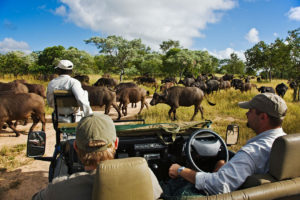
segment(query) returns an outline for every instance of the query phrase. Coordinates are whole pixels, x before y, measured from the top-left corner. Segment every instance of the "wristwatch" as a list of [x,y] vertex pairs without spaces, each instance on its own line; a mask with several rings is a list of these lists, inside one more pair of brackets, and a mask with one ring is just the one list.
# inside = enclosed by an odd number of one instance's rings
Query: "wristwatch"
[[180,174],[185,167],[183,166],[182,166],[178,168],[177,171],[178,175],[180,175]]

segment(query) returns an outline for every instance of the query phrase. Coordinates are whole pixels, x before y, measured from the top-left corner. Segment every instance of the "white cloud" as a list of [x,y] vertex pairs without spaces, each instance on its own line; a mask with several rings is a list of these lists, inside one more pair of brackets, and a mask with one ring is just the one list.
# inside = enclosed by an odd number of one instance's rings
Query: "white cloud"
[[193,42],[193,38],[203,37],[201,30],[205,29],[208,23],[215,23],[220,20],[224,12],[233,8],[237,5],[235,0],[171,0],[157,1],[141,0],[91,0],[87,1],[77,0],[61,0],[61,2],[68,6],[67,19],[80,27],[91,29],[104,35],[119,35],[128,39],[141,38],[145,44],[150,46],[154,49],[157,50],[162,41],[171,40],[179,40],[181,45],[187,48],[191,47]]
[[259,42],[259,33],[256,28],[254,28],[250,29],[250,31],[246,34],[245,38],[251,43],[255,43]]
[[12,51],[22,51],[26,53],[27,54],[31,53],[29,45],[25,42],[21,41],[15,41],[14,39],[10,38],[4,38],[4,40],[2,41],[0,41],[0,53],[4,53],[2,54]]
[[289,18],[289,19],[293,20],[300,21],[300,6],[298,7],[292,7],[287,14]]
[[278,37],[278,33],[274,32],[273,35],[274,37]]
[[67,14],[66,7],[62,5],[63,6],[61,6],[57,8],[56,8],[54,13],[61,16],[67,16],[65,15]]
[[238,58],[239,58],[243,61],[246,61],[244,53],[244,51],[240,50],[241,51],[237,51],[231,48],[226,48],[225,50],[217,51],[215,50],[211,51],[207,50],[209,53],[219,59],[230,59],[230,55],[233,53],[237,54]]

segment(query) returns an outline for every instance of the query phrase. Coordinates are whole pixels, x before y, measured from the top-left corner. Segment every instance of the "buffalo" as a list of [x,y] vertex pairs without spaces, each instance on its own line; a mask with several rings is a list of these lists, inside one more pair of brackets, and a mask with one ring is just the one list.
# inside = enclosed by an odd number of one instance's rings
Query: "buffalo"
[[78,80],[82,83],[85,84],[89,84],[89,80],[90,80],[88,75],[84,75],[78,74],[73,77],[74,78]]
[[160,86],[160,91],[162,91],[162,92],[168,89],[169,88],[173,87],[174,85],[174,83],[172,82],[166,82],[166,83]]
[[219,89],[221,90],[221,89],[225,90],[230,89],[231,85],[230,81],[226,80],[224,81],[220,81]]
[[15,82],[3,83],[0,82],[0,89],[1,93],[2,93],[6,91],[8,91],[5,93],[15,93],[13,94],[22,93],[28,93],[28,89],[27,86],[19,82]]
[[234,77],[234,75],[232,74],[225,74],[222,78],[222,80],[227,81],[231,81]]
[[118,114],[118,121],[121,117],[121,114],[116,102],[116,93],[110,90],[106,87],[100,87],[83,85],[82,87],[83,89],[88,91],[89,101],[91,106],[101,106],[105,105],[105,114],[109,115],[110,107],[112,106],[114,107]]
[[33,123],[29,131],[31,133],[34,128],[40,120],[42,123],[42,131],[45,131],[45,122],[46,124],[45,115],[45,106],[44,99],[40,96],[36,94],[32,93],[20,93],[16,94],[9,94],[1,95],[0,100],[0,127],[2,127],[5,121],[11,129],[15,132],[17,137],[21,135],[16,129],[15,125],[11,122],[14,120],[27,120],[27,118],[31,116]]
[[161,84],[171,82],[175,84],[177,84],[177,81],[175,77],[168,77],[166,78],[165,78],[161,80]]
[[242,93],[244,92],[251,91],[252,85],[249,83],[239,83],[236,87],[235,89],[239,89]]
[[143,76],[141,77],[134,78],[134,81],[138,82],[136,83],[140,85],[145,85],[150,86],[156,88],[157,88],[158,85],[156,79],[151,77],[146,76]]
[[196,87],[200,89],[201,89],[205,94],[207,90],[207,86],[205,82],[203,81],[197,81],[193,83],[192,82],[191,87]]
[[148,104],[146,101],[146,96],[150,93],[143,88],[136,87],[134,88],[125,88],[121,90],[119,94],[118,93],[120,103],[119,105],[119,109],[122,109],[122,112],[125,117],[127,114],[127,105],[130,103],[136,103],[140,101],[141,101],[141,107],[139,112],[137,113],[140,114],[144,107],[144,105],[148,108]]
[[283,98],[287,90],[288,90],[288,86],[283,83],[281,83],[277,85],[275,89],[277,94]]
[[[133,82],[126,82],[124,83],[119,83],[115,88],[116,93],[117,97],[117,101],[119,101],[119,95],[120,97],[119,93],[125,88],[134,88],[139,86]],[[136,103],[132,103],[132,108],[135,107],[136,107]]]
[[112,78],[101,78],[97,80],[93,85],[94,86],[102,86],[111,87],[115,87],[117,84],[117,80],[116,80]]
[[187,87],[190,87],[195,81],[195,79],[194,78],[186,77],[185,76],[184,80],[180,80],[178,83],[178,84],[182,84]]
[[[150,103],[153,106],[159,103],[163,103],[167,104],[172,107],[171,108],[168,113],[170,118],[172,119],[171,114],[172,112],[173,114],[173,120],[176,120],[176,109],[180,106],[186,106],[188,107],[194,105],[195,109],[194,108],[194,113],[191,119],[192,121],[200,109],[202,119],[204,118],[203,113],[203,109],[201,105],[201,103],[204,97],[204,94],[202,90],[196,87],[185,87],[175,86],[173,87],[168,89],[161,95],[157,93],[154,93],[153,97]],[[216,105],[212,103],[207,100],[210,105]]]
[[220,85],[219,81],[211,79],[206,81],[207,88],[206,93],[209,94],[214,92],[215,91],[217,92],[219,89],[219,85]]
[[262,93],[274,93],[275,95],[275,92],[274,88],[270,87],[262,86],[259,88],[257,88],[258,91]]

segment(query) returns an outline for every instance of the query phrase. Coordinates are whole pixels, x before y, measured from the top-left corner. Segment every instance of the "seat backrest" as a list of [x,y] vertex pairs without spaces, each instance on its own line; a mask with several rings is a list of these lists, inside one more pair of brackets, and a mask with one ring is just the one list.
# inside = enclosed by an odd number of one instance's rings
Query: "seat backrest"
[[291,178],[300,177],[300,162],[299,158],[300,146],[300,134],[298,133],[296,134],[291,134],[277,138],[274,142],[271,150],[270,159],[270,166],[269,173],[278,180],[290,179]]
[[92,199],[95,200],[120,200],[118,199],[127,200],[141,200],[139,199],[148,200],[153,200],[153,188],[149,169],[147,163],[145,159],[140,157],[135,157],[131,158],[128,158],[109,160],[100,163],[97,169],[93,187]]
[[54,101],[56,106],[59,107],[79,107],[79,106],[75,97],[72,92],[73,91],[63,90],[55,90],[54,93]]

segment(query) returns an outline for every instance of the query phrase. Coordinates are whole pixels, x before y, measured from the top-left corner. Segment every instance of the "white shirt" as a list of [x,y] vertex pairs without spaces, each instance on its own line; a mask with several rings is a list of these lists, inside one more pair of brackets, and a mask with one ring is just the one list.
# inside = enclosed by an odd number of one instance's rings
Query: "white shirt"
[[199,190],[203,190],[211,194],[216,194],[227,193],[235,190],[241,186],[244,182],[248,176],[255,174],[263,174],[268,172],[269,168],[269,160],[271,148],[274,141],[277,137],[281,136],[286,135],[281,128],[276,128],[261,133],[255,137],[249,140],[235,155],[232,159],[216,172],[214,173],[196,172],[196,180],[195,187]]
[[[93,112],[90,106],[90,104],[88,98],[88,92],[84,90],[83,89],[80,82],[76,79],[73,78],[68,75],[60,75],[60,76],[56,78],[49,82],[47,90],[47,97],[48,105],[53,108],[54,108],[54,93],[53,95],[54,90],[71,90],[77,101],[80,106],[82,107],[83,111],[83,116],[86,116],[92,114]],[[77,113],[80,111],[79,108],[63,107],[65,108],[60,108],[58,111],[59,114],[67,115],[75,113]]]

